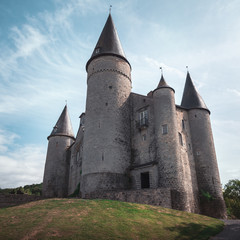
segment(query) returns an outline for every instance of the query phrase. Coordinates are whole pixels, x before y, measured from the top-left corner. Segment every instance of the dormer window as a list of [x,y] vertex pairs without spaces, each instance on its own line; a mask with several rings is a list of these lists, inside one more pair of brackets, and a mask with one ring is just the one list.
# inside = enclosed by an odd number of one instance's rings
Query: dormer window
[[100,53],[100,48],[99,47],[95,49],[95,53],[97,54]]

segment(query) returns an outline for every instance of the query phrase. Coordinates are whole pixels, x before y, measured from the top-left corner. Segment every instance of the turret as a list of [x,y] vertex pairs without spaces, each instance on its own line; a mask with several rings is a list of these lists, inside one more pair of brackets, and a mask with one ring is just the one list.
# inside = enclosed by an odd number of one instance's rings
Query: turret
[[48,139],[49,140],[46,160],[45,167],[43,183],[43,197],[66,197],[68,192],[68,187],[69,159],[69,155],[68,148],[75,140],[70,119],[67,109],[67,104],[63,110],[61,114]]
[[87,93],[84,140],[83,151],[82,176],[81,185],[82,196],[86,198],[86,194],[102,190],[119,189],[127,188],[128,182],[127,173],[130,162],[131,155],[130,148],[130,119],[129,98],[131,90],[131,67],[125,56],[112,19],[111,14],[109,14],[108,18],[98,41],[91,57],[87,63],[86,68],[88,74],[87,81]]
[[157,150],[157,159],[159,167],[159,187],[164,188],[170,188],[172,197],[172,208],[182,210],[191,211],[186,193],[183,182],[183,167],[181,161],[179,149],[180,149],[179,142],[179,138],[177,130],[177,120],[176,116],[175,93],[174,89],[168,86],[162,74],[158,87],[153,91],[154,108],[155,130],[155,134]]
[[200,195],[200,210],[202,214],[211,216],[213,217],[222,218],[226,217],[226,211],[222,193],[222,191],[219,174],[214,144],[211,126],[210,117],[210,112],[207,107],[202,98],[197,91],[190,76],[189,71],[187,74],[185,86],[181,104],[181,108],[182,107],[188,110],[188,116],[191,133],[192,145],[192,149],[195,161],[196,172],[197,176],[198,187]]

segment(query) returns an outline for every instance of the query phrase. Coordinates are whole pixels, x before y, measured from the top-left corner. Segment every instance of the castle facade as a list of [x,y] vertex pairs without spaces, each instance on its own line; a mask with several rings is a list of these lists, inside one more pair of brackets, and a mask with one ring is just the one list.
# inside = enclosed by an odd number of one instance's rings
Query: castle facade
[[[128,194],[137,190],[140,195],[142,191],[160,189],[168,191],[169,206],[176,209],[218,217],[226,216],[210,120],[210,112],[194,85],[188,71],[181,105],[175,105],[174,89],[168,85],[162,75],[159,83],[155,89],[149,92],[146,96],[131,92],[132,81],[131,76],[131,66],[126,58],[110,13],[91,57],[86,65],[87,74],[87,96],[85,113],[80,115],[80,126],[75,139],[66,105],[48,139],[49,141],[43,183],[43,196],[48,197],[67,197],[79,188],[80,196],[84,198],[95,196],[102,192],[111,192],[128,191]],[[159,198],[165,198],[164,194]]]

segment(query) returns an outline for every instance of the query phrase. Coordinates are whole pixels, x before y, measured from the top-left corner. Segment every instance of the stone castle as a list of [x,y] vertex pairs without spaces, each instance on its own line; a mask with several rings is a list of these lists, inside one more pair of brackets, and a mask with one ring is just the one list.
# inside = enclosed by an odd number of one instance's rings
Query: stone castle
[[87,96],[85,113],[81,113],[79,129],[75,139],[66,105],[48,139],[49,141],[43,183],[43,196],[48,197],[67,197],[78,189],[81,198],[108,198],[150,203],[190,212],[199,213],[215,217],[225,217],[225,207],[222,192],[210,120],[210,112],[194,85],[188,71],[181,105],[175,105],[174,89],[168,85],[162,75],[159,83],[155,89],[149,92],[146,96],[131,92],[131,66],[124,53],[110,13],[91,57],[86,64],[87,78]]

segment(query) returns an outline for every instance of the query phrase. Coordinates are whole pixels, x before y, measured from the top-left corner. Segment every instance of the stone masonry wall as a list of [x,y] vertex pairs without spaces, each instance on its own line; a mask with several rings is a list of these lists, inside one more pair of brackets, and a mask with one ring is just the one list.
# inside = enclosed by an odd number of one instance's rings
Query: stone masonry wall
[[[153,99],[149,97],[133,93],[131,93],[131,133],[132,155],[132,166],[136,166],[138,165],[147,163],[155,160],[156,156],[155,152],[155,148],[154,125],[154,118],[153,103]],[[140,126],[140,114],[143,110],[147,112],[147,120],[146,125]]]
[[90,194],[86,194],[85,197],[87,199],[106,199],[122,201],[136,203],[147,204],[165,207],[168,208],[172,208],[171,201],[171,193],[170,189],[164,188],[159,188],[155,189],[133,190],[111,191],[103,191],[95,192]]
[[195,166],[195,165],[192,148],[191,134],[188,117],[188,113],[185,109],[179,108],[177,107],[176,111],[177,115],[177,129],[179,136],[179,151],[183,167],[182,170],[183,182],[186,191],[189,204],[189,208],[191,209],[191,212],[199,213],[199,195],[197,181]]
[[80,183],[80,179],[82,171],[82,157],[83,151],[82,153],[83,147],[83,137],[84,135],[83,126],[80,126],[76,139],[75,143],[71,146],[71,156],[70,161],[69,176],[68,191],[68,195],[73,194],[76,189],[79,183]]
[[42,200],[43,198],[44,197],[32,195],[20,194],[14,195],[16,194],[0,194],[0,208],[2,208],[14,206],[24,204],[33,201]]

